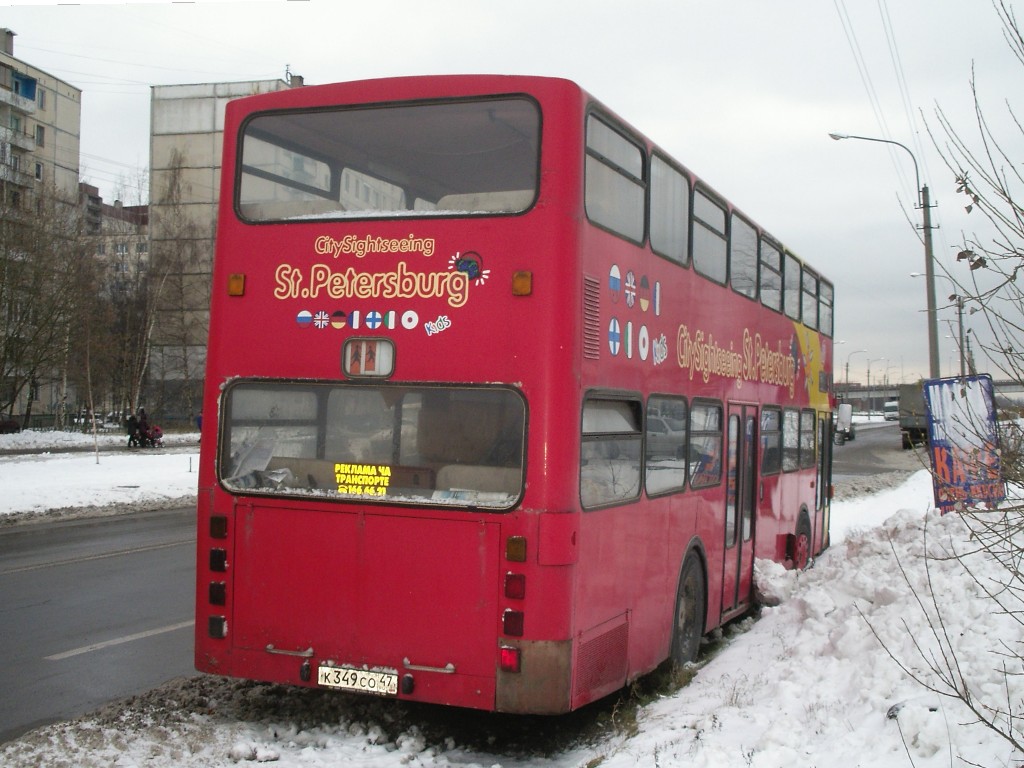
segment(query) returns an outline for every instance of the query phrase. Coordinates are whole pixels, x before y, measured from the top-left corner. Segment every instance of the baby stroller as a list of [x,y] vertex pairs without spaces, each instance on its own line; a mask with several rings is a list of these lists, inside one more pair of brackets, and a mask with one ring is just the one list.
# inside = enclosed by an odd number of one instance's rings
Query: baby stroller
[[161,428],[157,425],[152,425],[145,433],[142,437],[141,443],[143,447],[162,447],[162,441],[163,433]]

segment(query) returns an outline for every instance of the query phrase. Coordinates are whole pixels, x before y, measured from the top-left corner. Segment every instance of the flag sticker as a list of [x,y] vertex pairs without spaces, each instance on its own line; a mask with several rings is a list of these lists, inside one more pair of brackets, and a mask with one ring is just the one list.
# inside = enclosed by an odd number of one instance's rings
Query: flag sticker
[[621,276],[619,268],[617,265],[613,265],[610,270],[608,287],[611,293],[612,302],[617,302],[621,288]]
[[650,304],[650,287],[648,277],[644,274],[640,280],[638,296],[641,311],[647,312]]
[[372,330],[375,330],[382,325],[383,319],[381,313],[377,311],[369,311],[365,318],[366,327]]
[[637,291],[637,286],[634,272],[631,270],[626,273],[624,290],[627,307],[633,307],[636,299]]
[[312,321],[313,317],[311,312],[307,310],[302,310],[297,314],[296,319],[297,322],[300,326],[305,327],[310,325]]
[[626,329],[624,341],[625,355],[627,359],[632,359],[633,355],[633,325],[632,321],[626,322]]
[[318,311],[313,318],[313,325],[319,329],[323,329],[327,327],[330,321],[330,317],[326,311]]
[[338,310],[332,313],[330,323],[333,328],[338,329],[342,329],[346,327],[347,321],[347,313],[342,310]]
[[618,354],[621,342],[621,335],[619,321],[613,317],[610,322],[608,330],[608,339],[610,352],[613,356],[617,356]]
[[638,351],[641,361],[646,361],[649,353],[649,348],[650,342],[648,329],[646,325],[641,325],[638,334]]
[[656,281],[654,285],[653,294],[653,308],[656,316],[661,316],[661,286],[660,281]]

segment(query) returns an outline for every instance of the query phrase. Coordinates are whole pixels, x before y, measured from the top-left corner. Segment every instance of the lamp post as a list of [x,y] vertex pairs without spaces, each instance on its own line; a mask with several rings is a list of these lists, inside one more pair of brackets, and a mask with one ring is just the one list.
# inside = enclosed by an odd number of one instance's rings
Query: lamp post
[[[965,297],[957,292],[949,296],[949,300],[956,302],[958,321],[959,338],[958,342],[959,352],[960,379],[964,379],[966,374],[965,365],[965,336],[963,316]],[[958,287],[953,278],[945,277],[955,288]],[[922,273],[914,272],[910,272],[911,277],[920,277]]]
[[892,140],[830,132],[829,136],[834,140],[856,139],[899,146],[909,154],[914,164],[916,184],[919,196],[918,206],[923,210],[923,235],[925,254],[925,270],[926,280],[930,378],[939,378],[938,334],[935,290],[934,259],[932,245],[932,233],[929,190],[927,185],[921,184],[917,161],[912,151],[901,143]]
[[870,373],[871,369],[871,363],[885,361],[886,357],[881,357],[874,359],[869,359],[867,362],[867,368],[866,373],[868,393],[867,391],[868,403],[868,412],[870,413],[872,410],[871,383]]
[[849,385],[849,373],[850,359],[854,354],[861,353],[867,353],[867,349],[858,349],[860,350],[855,350],[848,354],[845,368],[846,390],[846,397],[848,401],[850,394]]

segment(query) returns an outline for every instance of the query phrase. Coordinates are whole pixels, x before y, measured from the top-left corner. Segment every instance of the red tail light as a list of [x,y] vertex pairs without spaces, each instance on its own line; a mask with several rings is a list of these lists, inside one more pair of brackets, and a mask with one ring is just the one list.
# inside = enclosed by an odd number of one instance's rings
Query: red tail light
[[500,646],[500,670],[507,672],[512,672],[516,673],[520,672],[521,664],[520,650],[518,648],[506,646]]

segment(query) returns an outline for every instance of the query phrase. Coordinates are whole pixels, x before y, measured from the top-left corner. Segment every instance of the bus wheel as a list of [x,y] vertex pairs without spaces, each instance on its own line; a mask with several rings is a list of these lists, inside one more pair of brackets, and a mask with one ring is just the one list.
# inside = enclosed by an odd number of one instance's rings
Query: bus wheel
[[793,542],[792,558],[793,566],[796,570],[806,570],[810,562],[811,556],[811,529],[809,521],[806,515],[801,513]]
[[702,568],[698,556],[692,552],[686,557],[681,571],[677,595],[672,647],[672,660],[677,664],[682,665],[696,660],[703,634],[707,603],[706,585]]

